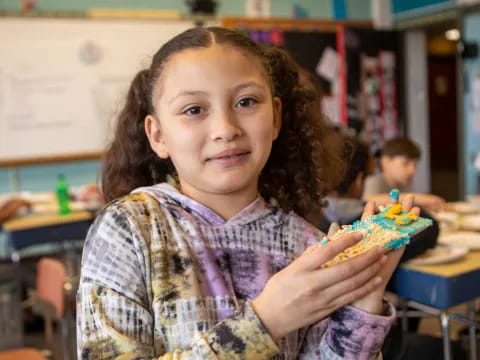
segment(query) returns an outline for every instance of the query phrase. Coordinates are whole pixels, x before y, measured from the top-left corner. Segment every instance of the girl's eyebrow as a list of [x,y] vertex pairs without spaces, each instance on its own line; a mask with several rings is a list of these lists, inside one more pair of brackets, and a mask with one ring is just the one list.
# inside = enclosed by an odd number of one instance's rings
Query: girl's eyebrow
[[[247,81],[249,82],[242,83],[233,87],[234,92],[235,91],[239,91],[249,87],[255,87],[263,90],[266,87],[261,84],[257,82],[253,81]],[[207,94],[207,92],[198,90],[196,91],[192,91],[184,90],[186,91],[182,91],[173,97],[168,103],[169,105],[174,102],[177,98],[184,96],[188,96],[203,95]]]
[[266,87],[261,84],[257,82],[253,81],[248,81],[250,82],[243,83],[238,85],[233,88],[234,91],[238,91],[249,87],[256,87],[262,89],[263,89]]
[[207,93],[204,91],[181,91],[181,92],[173,97],[168,103],[169,104],[170,104],[176,100],[178,98],[182,96],[188,96],[203,95]]

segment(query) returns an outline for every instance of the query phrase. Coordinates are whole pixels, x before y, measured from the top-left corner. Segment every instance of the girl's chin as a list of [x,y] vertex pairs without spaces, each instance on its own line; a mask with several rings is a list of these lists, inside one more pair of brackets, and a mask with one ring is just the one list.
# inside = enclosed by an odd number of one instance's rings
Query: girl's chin
[[216,178],[207,179],[207,183],[209,188],[213,190],[212,192],[226,194],[235,193],[244,191],[248,191],[254,188],[256,193],[257,181],[252,181],[251,177],[245,176],[247,174],[238,174],[235,176],[220,176]]
[[211,188],[212,188],[214,193],[223,194],[229,194],[236,193],[244,191],[245,191],[250,187],[246,184],[242,183],[237,182],[239,181],[232,182],[234,181],[225,183],[218,184],[220,183],[212,184]]

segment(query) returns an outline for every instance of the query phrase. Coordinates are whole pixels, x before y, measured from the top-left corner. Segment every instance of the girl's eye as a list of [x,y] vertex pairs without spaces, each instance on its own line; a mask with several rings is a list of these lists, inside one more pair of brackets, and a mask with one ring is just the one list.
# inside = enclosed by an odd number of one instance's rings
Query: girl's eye
[[193,106],[187,109],[183,112],[184,114],[192,116],[201,114],[202,112],[202,108],[198,106]]
[[243,98],[245,99],[241,99],[236,105],[238,107],[250,107],[258,103],[257,102],[255,99],[251,98]]

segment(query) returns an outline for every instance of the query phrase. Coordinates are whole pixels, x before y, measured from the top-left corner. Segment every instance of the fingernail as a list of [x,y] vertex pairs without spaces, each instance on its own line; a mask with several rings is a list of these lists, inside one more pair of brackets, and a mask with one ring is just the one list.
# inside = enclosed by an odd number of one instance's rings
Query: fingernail
[[408,207],[412,207],[413,205],[413,198],[410,196],[408,196],[405,200],[405,205]]
[[382,282],[382,278],[380,277],[376,277],[374,280],[374,284],[377,285],[378,285]]
[[380,260],[380,262],[382,265],[386,263],[388,257],[385,255],[384,254]]
[[380,254],[384,252],[384,250],[382,246],[376,245],[375,248],[375,252],[378,254]]
[[363,238],[363,234],[359,232],[358,232],[354,234],[354,240],[358,241],[362,239]]
[[339,225],[337,223],[333,222],[329,228],[328,233],[328,234],[326,235],[331,236],[339,229]]

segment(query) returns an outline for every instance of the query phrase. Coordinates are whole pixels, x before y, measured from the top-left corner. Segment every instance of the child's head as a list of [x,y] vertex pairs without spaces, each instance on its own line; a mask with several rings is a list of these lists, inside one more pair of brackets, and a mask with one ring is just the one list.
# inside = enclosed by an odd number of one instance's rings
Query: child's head
[[342,197],[355,198],[361,199],[364,189],[365,179],[369,172],[370,157],[370,153],[367,145],[361,142],[354,137],[350,136],[344,136],[344,143],[343,154],[346,165],[345,173],[342,180],[337,187],[337,194]]
[[387,182],[391,187],[404,188],[410,184],[413,179],[421,153],[419,147],[407,137],[397,137],[391,139],[386,142],[382,150],[381,155],[380,162],[383,174]]
[[267,199],[274,197],[284,210],[294,210],[305,216],[307,209],[320,205],[322,197],[338,182],[341,169],[337,138],[321,117],[318,95],[301,83],[297,67],[283,51],[258,45],[239,33],[227,29],[198,27],[188,30],[169,41],[154,55],[150,68],[140,71],[132,82],[125,106],[119,116],[115,138],[105,156],[103,172],[103,189],[107,200],[123,195],[137,187],[163,182],[168,174],[177,174],[182,187],[213,194],[236,192],[245,187],[255,187]]

